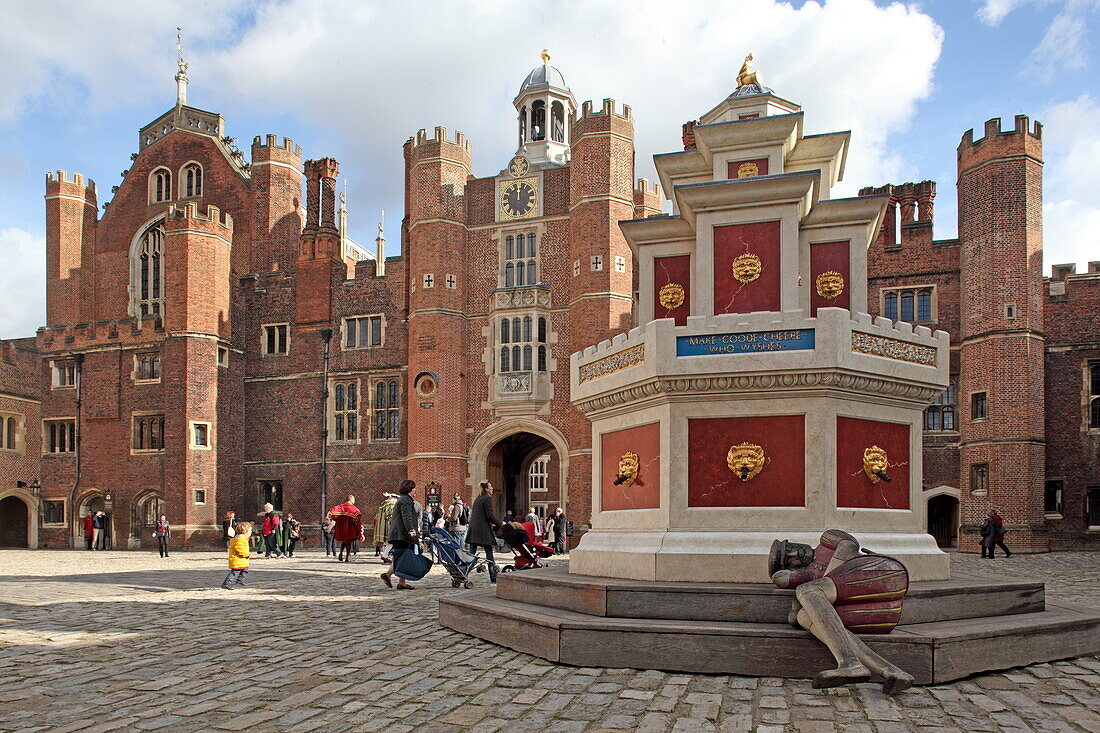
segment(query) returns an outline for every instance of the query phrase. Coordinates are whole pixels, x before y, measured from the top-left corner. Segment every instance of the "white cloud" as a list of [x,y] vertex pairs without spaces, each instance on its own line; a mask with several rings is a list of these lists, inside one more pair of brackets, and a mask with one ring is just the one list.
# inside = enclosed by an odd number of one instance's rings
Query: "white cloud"
[[998,25],[1006,15],[1022,5],[1027,0],[984,0],[981,7],[977,10],[977,16],[985,23],[992,26]]
[[1049,81],[1059,70],[1076,70],[1086,67],[1088,56],[1088,14],[1100,7],[1100,0],[985,0],[977,12],[978,18],[988,25],[997,26],[1008,14],[1025,5],[1046,6],[1061,2],[1062,7],[1048,25],[1040,42],[1031,53],[1030,72],[1037,72]]
[[1100,260],[1100,205],[1093,199],[1081,196],[1100,190],[1100,131],[1095,123],[1100,115],[1100,102],[1086,92],[1074,99],[1056,104],[1046,109],[1042,117],[1044,124],[1044,258],[1046,270],[1052,264],[1075,262],[1082,266],[1089,261]]
[[6,264],[0,270],[0,291],[6,294],[5,305],[0,311],[0,338],[14,338],[34,336],[36,329],[45,322],[45,247],[44,238],[19,228],[11,227],[0,229],[0,256]]

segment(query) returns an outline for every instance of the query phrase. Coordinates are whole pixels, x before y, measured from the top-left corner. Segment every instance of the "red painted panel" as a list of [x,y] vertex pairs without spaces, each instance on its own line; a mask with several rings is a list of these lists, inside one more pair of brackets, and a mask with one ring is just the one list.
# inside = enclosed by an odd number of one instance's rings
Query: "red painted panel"
[[[691,306],[690,269],[690,255],[680,255],[654,258],[654,319],[667,318],[674,318],[677,326],[685,325]],[[671,283],[678,284],[683,288],[684,296],[682,304],[675,308],[670,309],[663,306],[661,302],[660,292],[663,287]]]
[[[714,310],[715,314],[732,313],[747,313],[757,311],[779,311],[780,304],[780,221],[719,226],[714,228]],[[761,266],[759,278],[743,284],[735,278],[732,267],[734,259],[743,254],[752,254],[759,258]]]
[[[810,245],[810,258],[811,316],[816,315],[817,309],[823,307],[833,307],[850,308],[850,241],[815,243]],[[818,276],[827,271],[839,272],[844,280],[844,291],[833,300],[826,299],[818,294],[816,284]]]
[[[601,488],[601,506],[603,511],[660,508],[660,423],[650,423],[600,435],[601,447],[601,470],[599,479]],[[637,478],[631,486],[614,484],[618,471],[620,457],[629,451],[638,454],[640,464]]]
[[760,158],[756,159],[750,159],[731,161],[727,162],[727,177],[731,179],[742,177],[747,177],[738,175],[741,166],[747,163],[755,165],[758,169],[756,175],[768,175],[768,158]]
[[[910,505],[909,425],[837,416],[837,506],[851,508],[877,508],[908,509]],[[864,449],[876,445],[886,451],[889,465],[887,473],[893,481],[873,483],[863,470]]]
[[[688,506],[693,507],[801,507],[805,505],[805,432],[803,415],[689,419],[688,424],[689,470],[688,483]],[[731,447],[742,442],[762,446],[765,456],[765,465],[758,475],[744,482],[728,468],[727,455]]]

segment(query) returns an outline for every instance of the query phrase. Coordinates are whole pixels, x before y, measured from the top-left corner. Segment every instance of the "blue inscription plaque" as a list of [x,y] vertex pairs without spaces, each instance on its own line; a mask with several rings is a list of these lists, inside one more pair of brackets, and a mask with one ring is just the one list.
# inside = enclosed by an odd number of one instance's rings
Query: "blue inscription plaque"
[[790,330],[698,335],[677,337],[677,356],[700,356],[726,354],[753,353],[804,350],[813,350],[815,346],[815,329],[794,329]]

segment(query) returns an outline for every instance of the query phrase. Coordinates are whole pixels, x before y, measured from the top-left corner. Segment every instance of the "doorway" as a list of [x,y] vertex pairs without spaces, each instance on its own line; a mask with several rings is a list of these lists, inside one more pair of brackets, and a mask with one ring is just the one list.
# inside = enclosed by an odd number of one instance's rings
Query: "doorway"
[[29,510],[27,504],[21,499],[15,496],[8,496],[0,500],[0,547],[6,547],[29,548]]
[[927,520],[928,532],[936,541],[940,548],[957,548],[959,516],[959,499],[949,494],[942,494],[933,497],[928,500],[927,510],[928,514]]
[[[499,441],[489,451],[486,468],[486,476],[496,489],[494,509],[501,521],[509,510],[522,519],[534,504],[532,494],[532,487],[536,492],[545,491],[546,467],[557,453],[547,438],[528,432],[517,432]],[[535,470],[532,476],[532,466]]]

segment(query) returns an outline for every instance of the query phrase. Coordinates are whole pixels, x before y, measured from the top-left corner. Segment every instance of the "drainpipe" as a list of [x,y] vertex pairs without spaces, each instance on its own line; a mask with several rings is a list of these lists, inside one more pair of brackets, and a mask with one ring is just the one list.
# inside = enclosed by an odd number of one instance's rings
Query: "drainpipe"
[[322,440],[321,453],[321,503],[319,519],[322,526],[327,512],[328,475],[327,470],[327,406],[329,393],[328,380],[329,373],[330,343],[333,333],[333,329],[327,328],[320,331],[323,341],[323,353],[322,416],[322,423],[321,436]]
[[70,491],[68,505],[69,516],[73,529],[70,535],[70,543],[73,548],[78,548],[76,531],[79,526],[76,522],[75,509],[75,498],[81,476],[81,452],[80,448],[81,440],[82,372],[84,354],[75,354],[74,358],[75,364],[75,390],[75,416],[74,423],[75,443],[74,447],[75,459],[74,480]]

